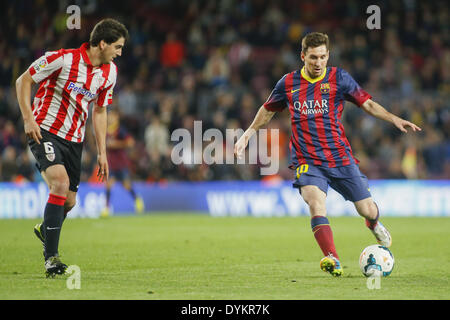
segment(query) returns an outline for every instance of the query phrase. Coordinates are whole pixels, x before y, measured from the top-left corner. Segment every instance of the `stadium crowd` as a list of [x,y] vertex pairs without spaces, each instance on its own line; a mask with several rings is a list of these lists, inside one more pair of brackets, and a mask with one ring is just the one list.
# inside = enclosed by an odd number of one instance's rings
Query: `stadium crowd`
[[[171,152],[175,142],[171,140],[171,133],[178,128],[185,128],[193,132],[194,120],[201,120],[203,132],[208,129],[247,128],[258,109],[268,96],[279,78],[301,65],[299,54],[301,37],[309,31],[328,32],[331,43],[329,65],[342,67],[350,73],[361,86],[390,111],[421,126],[423,132],[404,135],[393,126],[369,116],[350,102],[346,103],[343,119],[345,129],[362,171],[371,179],[450,179],[450,98],[450,64],[448,4],[443,0],[429,2],[414,0],[380,2],[382,18],[380,30],[369,30],[366,25],[368,1],[307,0],[303,1],[254,0],[190,1],[121,1],[91,0],[75,1],[81,8],[81,29],[68,30],[66,25],[68,1],[15,1],[9,0],[0,14],[0,181],[36,180],[40,179],[27,145],[15,92],[15,79],[36,59],[46,51],[78,47],[89,39],[88,31],[100,18],[113,17],[124,23],[131,34],[122,56],[115,60],[119,70],[112,108],[120,109],[123,124],[136,140],[136,145],[129,150],[133,180],[143,181],[263,179],[257,165],[219,165],[193,164],[175,165],[171,160]],[[268,127],[280,129],[279,178],[290,180],[293,174],[287,167],[289,155],[288,144],[290,131],[289,114],[285,111],[274,117]],[[96,150],[92,126],[88,126],[83,159],[82,181],[95,181]]]

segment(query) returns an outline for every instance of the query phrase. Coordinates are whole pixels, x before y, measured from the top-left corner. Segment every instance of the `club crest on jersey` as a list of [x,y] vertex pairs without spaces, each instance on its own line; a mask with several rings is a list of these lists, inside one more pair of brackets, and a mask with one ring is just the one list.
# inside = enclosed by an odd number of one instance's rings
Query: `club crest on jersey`
[[48,161],[53,162],[55,159],[55,153],[49,153],[51,154],[46,154],[46,159],[47,157]]
[[330,84],[328,83],[321,83],[320,88],[320,92],[323,94],[328,94],[330,91]]

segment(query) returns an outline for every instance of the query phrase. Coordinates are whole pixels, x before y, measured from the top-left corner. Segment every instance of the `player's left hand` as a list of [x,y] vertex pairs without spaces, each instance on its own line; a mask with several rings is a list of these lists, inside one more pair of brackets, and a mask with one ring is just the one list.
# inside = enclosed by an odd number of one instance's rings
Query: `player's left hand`
[[403,119],[399,118],[394,120],[394,125],[401,131],[406,133],[407,132],[408,132],[406,128],[411,128],[414,132],[417,131],[421,131],[422,129],[413,123]]
[[106,155],[98,155],[97,159],[98,165],[98,169],[97,176],[100,182],[103,182],[107,180],[109,176],[109,170],[108,163]]

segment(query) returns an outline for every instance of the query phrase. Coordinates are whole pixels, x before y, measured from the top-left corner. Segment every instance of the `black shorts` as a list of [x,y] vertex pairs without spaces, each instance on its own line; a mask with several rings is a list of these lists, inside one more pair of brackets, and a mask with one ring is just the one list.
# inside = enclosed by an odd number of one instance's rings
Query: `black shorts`
[[77,143],[69,141],[42,129],[41,130],[42,139],[39,144],[32,139],[28,138],[28,143],[33,154],[36,160],[39,171],[44,171],[49,167],[53,165],[60,164],[64,165],[70,181],[69,191],[77,192],[80,181],[81,169],[81,162],[83,143]]

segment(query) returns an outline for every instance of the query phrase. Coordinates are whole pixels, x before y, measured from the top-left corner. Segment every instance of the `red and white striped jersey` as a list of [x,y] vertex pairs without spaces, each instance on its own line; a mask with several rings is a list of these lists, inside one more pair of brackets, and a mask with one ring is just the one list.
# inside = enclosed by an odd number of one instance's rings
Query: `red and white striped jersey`
[[69,141],[81,143],[84,139],[85,133],[85,126],[88,116],[88,106],[93,101],[102,108],[112,103],[112,95],[117,75],[117,67],[113,62],[93,68],[85,50],[89,48],[89,43],[84,43],[79,49],[61,49],[57,51],[47,52],[30,66],[28,70],[33,80],[40,85],[33,102],[32,107],[35,120],[41,128]]

